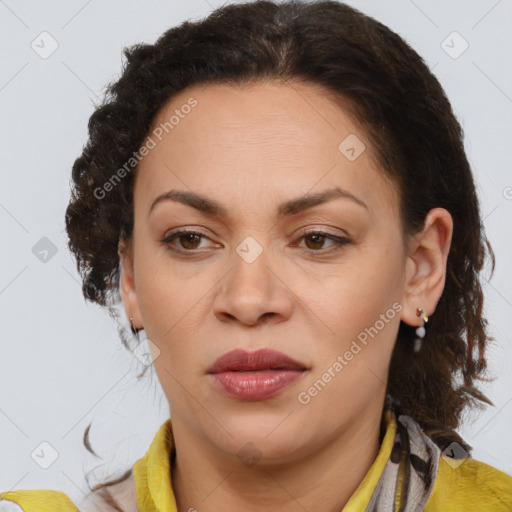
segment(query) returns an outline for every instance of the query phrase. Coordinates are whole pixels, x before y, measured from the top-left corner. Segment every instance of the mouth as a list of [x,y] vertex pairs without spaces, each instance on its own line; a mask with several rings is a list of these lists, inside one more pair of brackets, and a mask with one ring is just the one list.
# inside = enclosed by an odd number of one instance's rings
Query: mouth
[[271,349],[262,349],[252,352],[239,349],[228,352],[217,359],[207,372],[213,374],[229,371],[251,372],[252,371],[279,370],[296,370],[298,371],[307,369],[306,365],[293,359],[285,354]]
[[268,349],[263,349],[253,352],[238,349],[225,354],[215,361],[208,371],[217,389],[229,397],[246,401],[257,401],[273,397],[298,380],[308,369],[306,365],[291,358],[283,353]]

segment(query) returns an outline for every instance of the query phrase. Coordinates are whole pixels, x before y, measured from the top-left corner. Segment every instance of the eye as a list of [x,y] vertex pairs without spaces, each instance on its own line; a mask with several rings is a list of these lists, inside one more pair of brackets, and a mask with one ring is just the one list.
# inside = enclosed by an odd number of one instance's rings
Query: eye
[[[208,238],[202,233],[190,230],[181,230],[170,235],[164,238],[161,242],[172,250],[191,252],[198,248],[198,244],[202,238]],[[179,240],[181,247],[173,247],[172,243],[177,239]]]
[[[194,253],[198,248],[202,238],[209,239],[203,233],[191,230],[180,230],[169,235],[160,242],[174,252],[185,252]],[[323,246],[325,242],[329,240],[333,242],[334,249],[328,249],[328,253],[352,242],[349,238],[337,236],[333,234],[321,231],[316,231],[312,230],[305,233],[298,239],[311,242],[306,244],[306,250],[313,252],[325,252]],[[178,239],[180,246],[179,248],[173,243]]]
[[308,231],[301,236],[299,240],[303,240],[307,241],[308,239],[312,242],[308,245],[305,241],[308,250],[309,249],[314,252],[320,252],[323,248],[318,246],[322,246],[326,240],[331,240],[334,244],[335,250],[339,249],[342,246],[351,243],[351,240],[345,237],[340,237],[330,233],[319,231]]

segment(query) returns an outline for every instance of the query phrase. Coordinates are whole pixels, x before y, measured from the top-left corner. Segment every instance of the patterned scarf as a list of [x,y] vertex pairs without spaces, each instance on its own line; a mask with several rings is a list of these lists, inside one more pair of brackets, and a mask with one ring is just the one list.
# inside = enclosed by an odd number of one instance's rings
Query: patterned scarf
[[438,471],[438,467],[441,450],[423,431],[418,423],[408,415],[398,415],[390,408],[395,416],[397,427],[392,451],[373,493],[365,512],[414,512],[423,511],[432,492]]

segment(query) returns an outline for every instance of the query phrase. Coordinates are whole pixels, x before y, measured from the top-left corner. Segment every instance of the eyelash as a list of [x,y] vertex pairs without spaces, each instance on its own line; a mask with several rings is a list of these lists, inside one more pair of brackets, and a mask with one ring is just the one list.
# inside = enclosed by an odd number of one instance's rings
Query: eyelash
[[[325,250],[326,249],[317,249],[319,250],[305,248],[305,250],[315,253],[328,253],[336,251],[340,249],[344,246],[352,243],[352,240],[346,237],[340,237],[329,233],[316,230],[312,230],[305,232],[300,236],[299,241],[309,236],[315,235],[319,235],[324,238],[331,240],[336,243],[337,247]],[[164,237],[160,242],[168,249],[174,252],[183,253],[193,253],[199,250],[195,249],[189,250],[185,249],[179,249],[171,245],[174,240],[188,234],[197,235],[201,237],[208,238],[207,236],[199,232],[191,230],[181,230]]]

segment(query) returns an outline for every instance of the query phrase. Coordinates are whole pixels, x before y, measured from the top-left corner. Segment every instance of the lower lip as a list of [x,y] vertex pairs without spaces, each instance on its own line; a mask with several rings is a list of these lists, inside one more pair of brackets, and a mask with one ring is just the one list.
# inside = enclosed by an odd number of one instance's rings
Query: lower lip
[[213,374],[214,381],[217,387],[224,393],[229,396],[240,400],[253,401],[261,400],[273,397],[300,378],[304,372],[297,370],[264,370],[248,372],[229,371]]

